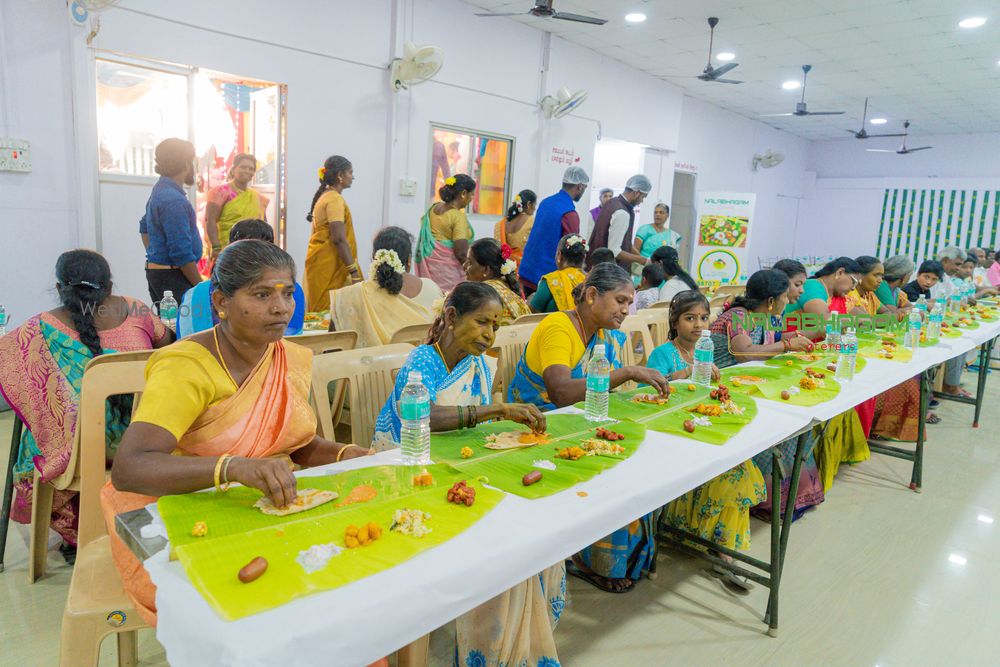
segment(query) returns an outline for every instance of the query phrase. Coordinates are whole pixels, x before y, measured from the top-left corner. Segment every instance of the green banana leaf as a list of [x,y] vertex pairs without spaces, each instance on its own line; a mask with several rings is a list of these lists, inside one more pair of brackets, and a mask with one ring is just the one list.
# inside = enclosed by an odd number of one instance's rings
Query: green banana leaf
[[[835,374],[823,365],[816,364],[811,366],[776,367],[772,366],[744,368],[733,367],[723,370],[722,374],[732,392],[761,397],[776,402],[803,407],[811,407],[832,400],[840,393],[840,385],[834,377]],[[824,385],[814,390],[808,390],[799,388],[800,379],[805,375],[805,367],[826,375],[822,378]],[[764,382],[757,384],[734,385],[732,377],[742,375],[762,377]],[[792,388],[798,388],[798,394],[789,392],[789,399],[782,399],[781,393]]]

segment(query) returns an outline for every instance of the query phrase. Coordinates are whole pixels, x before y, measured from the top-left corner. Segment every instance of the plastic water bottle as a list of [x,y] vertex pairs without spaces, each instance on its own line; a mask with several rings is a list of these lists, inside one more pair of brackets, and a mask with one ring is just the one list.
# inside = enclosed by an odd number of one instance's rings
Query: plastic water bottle
[[908,326],[904,346],[914,351],[918,348],[919,344],[922,325],[922,318],[921,311],[915,308],[910,311],[908,318]]
[[692,382],[703,385],[710,385],[712,376],[712,368],[714,360],[714,343],[711,337],[710,331],[706,329],[702,331],[701,336],[695,346],[692,372],[691,377]]
[[846,333],[842,337],[838,359],[836,375],[837,379],[846,382],[853,380],[856,364],[856,360],[858,349],[858,341],[854,328],[848,328]]
[[964,281],[960,288],[960,310],[964,311],[968,305],[969,301],[969,285],[966,283]]
[[963,289],[957,285],[952,285],[950,289],[949,304],[949,313],[957,314],[961,311],[963,294]]
[[400,412],[401,422],[400,441],[403,464],[408,465],[426,465],[431,463],[430,454],[430,394],[422,383],[422,374],[417,371],[410,371],[400,399]]
[[170,290],[165,290],[162,300],[159,303],[159,315],[165,326],[176,332],[177,317],[178,313],[178,304]]
[[6,335],[7,316],[5,308],[1,303],[0,305],[0,337]]
[[930,313],[927,336],[929,340],[939,340],[941,333],[941,326],[944,316],[944,306],[941,300],[936,300]]
[[921,294],[915,304],[914,308],[919,311],[922,319],[927,321],[928,313],[928,303],[924,295]]
[[591,358],[586,367],[586,383],[585,416],[588,421],[606,421],[608,417],[608,408],[611,366],[605,355],[605,346],[601,344],[596,344]]
[[837,353],[839,349],[841,336],[838,318],[837,320],[838,313],[832,313],[831,318],[826,325],[826,334],[824,342],[824,347],[827,353]]

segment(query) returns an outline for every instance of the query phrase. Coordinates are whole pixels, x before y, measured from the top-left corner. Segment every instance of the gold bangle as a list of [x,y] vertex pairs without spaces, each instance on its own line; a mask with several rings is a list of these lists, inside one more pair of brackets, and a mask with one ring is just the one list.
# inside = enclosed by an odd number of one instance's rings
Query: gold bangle
[[347,444],[342,447],[337,456],[335,462],[340,462],[345,452],[351,447],[361,448],[355,444]]
[[223,454],[218,459],[215,467],[214,476],[214,485],[216,490],[220,492],[226,490],[220,487],[220,475],[223,465],[227,459],[231,458],[231,455],[227,454]]

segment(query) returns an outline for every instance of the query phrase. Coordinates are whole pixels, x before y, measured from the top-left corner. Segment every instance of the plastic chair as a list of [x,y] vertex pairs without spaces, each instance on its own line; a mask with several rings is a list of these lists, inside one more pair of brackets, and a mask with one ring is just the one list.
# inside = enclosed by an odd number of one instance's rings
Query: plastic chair
[[[505,399],[507,390],[515,375],[517,364],[521,358],[533,332],[536,328],[536,324],[513,324],[499,329],[496,335],[494,346],[490,351],[498,356],[498,364],[497,375],[494,385],[494,398],[502,403]],[[496,399],[498,393],[500,398]]]
[[[28,574],[30,583],[34,583],[37,579],[45,574],[48,542],[48,534],[55,490],[64,490],[79,491],[79,455],[81,439],[80,417],[78,414],[78,423],[70,458],[62,475],[47,482],[42,482],[38,468],[34,470],[31,526],[30,527],[29,560]],[[134,351],[104,354],[90,360],[86,366],[85,373],[96,367],[108,364],[141,363],[143,367],[154,350]],[[133,393],[127,391],[117,393]]]
[[352,442],[367,447],[372,441],[377,417],[394,387],[396,373],[401,369],[414,346],[407,344],[395,344],[386,346],[333,353],[314,357],[313,363],[311,400],[318,417],[318,435],[329,440],[335,440],[335,425],[329,397],[329,384],[339,381],[346,381],[350,388],[349,394]]
[[[140,393],[144,389],[145,360],[116,360],[112,364],[101,356],[89,363],[83,378],[77,429],[79,445],[75,450],[79,474],[79,506],[80,510],[77,559],[73,571],[61,627],[60,667],[97,667],[101,642],[108,634],[117,633],[119,667],[131,667],[137,664],[137,630],[146,626],[124,591],[120,577],[111,557],[110,541],[100,506],[99,493],[105,481],[106,401],[109,396]],[[125,621],[118,627],[108,620],[112,612],[122,612]]]
[[655,303],[651,305],[648,309],[665,309],[669,310],[670,302],[668,301],[661,301]]
[[645,366],[654,346],[648,325],[644,318],[639,315],[630,315],[623,321],[619,330],[629,336],[629,343],[626,347],[623,366]]
[[518,318],[512,323],[512,326],[527,324],[535,324],[539,323],[552,313],[532,313],[534,314],[525,315]]
[[334,352],[354,350],[357,342],[358,333],[350,330],[327,332],[312,334],[303,334],[292,336],[285,336],[285,340],[311,349],[314,355],[321,355]]
[[17,460],[23,427],[23,423],[15,412],[13,421],[8,465],[5,476],[3,502],[0,514],[0,572],[4,572],[4,561],[7,535],[10,521],[10,512],[13,496],[13,469]]
[[395,332],[390,340],[390,344],[394,344],[407,343],[416,346],[422,345],[427,340],[428,334],[431,324],[421,324],[408,325],[403,327]]
[[646,308],[630,316],[641,320],[649,327],[649,331],[652,338],[654,348],[663,344],[668,341],[669,327],[669,310],[662,308]]

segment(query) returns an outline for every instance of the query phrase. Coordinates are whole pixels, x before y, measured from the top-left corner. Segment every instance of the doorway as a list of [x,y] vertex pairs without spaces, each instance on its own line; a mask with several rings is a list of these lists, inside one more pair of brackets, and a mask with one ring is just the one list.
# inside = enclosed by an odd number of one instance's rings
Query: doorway
[[696,184],[697,175],[691,172],[681,171],[674,171],[673,185],[669,223],[671,229],[682,237],[678,250],[680,266],[691,268],[692,240],[694,233],[696,210],[695,204]]

